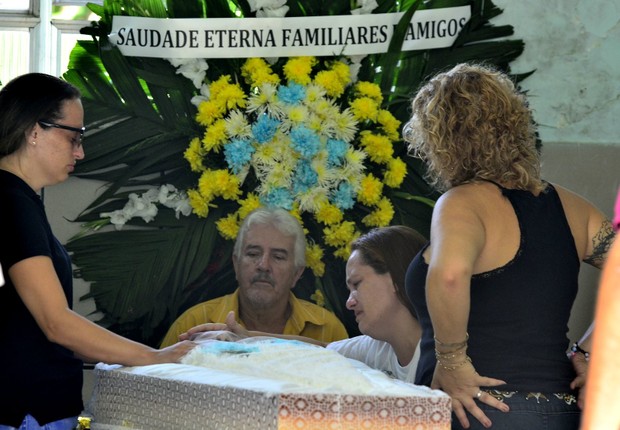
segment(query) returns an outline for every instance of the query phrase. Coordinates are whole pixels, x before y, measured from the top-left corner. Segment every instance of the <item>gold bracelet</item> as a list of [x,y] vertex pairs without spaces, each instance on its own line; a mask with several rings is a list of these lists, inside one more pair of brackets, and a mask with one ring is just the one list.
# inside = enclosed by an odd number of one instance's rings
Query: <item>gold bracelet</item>
[[446,348],[438,344],[435,347],[436,354],[437,353],[444,354],[457,353],[457,352],[466,350],[468,345],[467,342],[462,342],[464,343],[457,344],[457,346],[451,349],[448,349],[440,351],[438,347]]
[[467,343],[469,339],[469,335],[467,332],[466,335],[465,340],[461,342],[451,343],[445,343],[441,341],[436,337],[434,335],[434,339],[436,343],[440,346],[448,348],[459,348],[467,344]]
[[445,352],[441,352],[436,349],[435,351],[435,355],[438,360],[446,359],[448,360],[453,359],[461,355],[464,355],[466,351],[466,347],[464,347],[457,350]]
[[469,356],[465,356],[465,359],[461,362],[457,363],[453,365],[447,365],[442,362],[438,360],[437,361],[438,364],[444,369],[448,371],[453,371],[458,369],[464,365],[468,363],[471,363],[471,360]]

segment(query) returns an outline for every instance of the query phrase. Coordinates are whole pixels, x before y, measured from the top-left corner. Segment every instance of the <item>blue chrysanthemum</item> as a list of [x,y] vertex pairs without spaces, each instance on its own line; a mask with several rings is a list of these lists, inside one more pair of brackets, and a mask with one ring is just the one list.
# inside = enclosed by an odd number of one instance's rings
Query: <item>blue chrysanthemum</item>
[[255,151],[255,148],[251,145],[249,140],[245,139],[234,139],[224,147],[224,154],[227,165],[236,175],[251,161],[252,155]]
[[312,158],[317,154],[320,148],[320,138],[315,132],[302,125],[293,128],[290,133],[290,137],[293,148],[305,158]]
[[328,153],[328,160],[327,158],[328,167],[341,166],[345,157],[347,149],[347,144],[342,140],[332,139],[327,140],[326,148]]
[[293,209],[293,202],[294,200],[291,194],[287,189],[283,188],[275,188],[270,190],[267,194],[261,197],[261,203],[266,206],[273,206],[289,210]]
[[251,127],[253,135],[257,142],[262,143],[260,144],[270,141],[274,136],[277,131],[278,127],[280,123],[277,119],[272,118],[267,115],[260,115],[257,120]]
[[341,182],[338,187],[334,192],[332,201],[335,206],[342,210],[347,210],[353,207],[355,202],[352,187],[349,183],[345,182]]
[[294,194],[306,192],[311,188],[317,184],[318,180],[318,175],[312,166],[311,163],[306,160],[300,160],[296,166],[295,173],[293,179],[293,192]]
[[295,83],[289,83],[288,86],[280,86],[278,90],[278,98],[285,103],[290,104],[295,104],[299,103],[304,100],[306,96],[306,92],[305,87],[299,84]]

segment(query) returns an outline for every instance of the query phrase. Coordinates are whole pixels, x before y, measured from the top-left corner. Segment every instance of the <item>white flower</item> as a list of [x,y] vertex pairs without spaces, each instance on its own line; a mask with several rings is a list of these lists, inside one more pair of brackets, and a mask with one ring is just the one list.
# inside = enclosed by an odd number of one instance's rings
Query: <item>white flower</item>
[[121,210],[117,210],[113,212],[101,213],[100,215],[102,218],[109,217],[111,223],[115,226],[116,230],[121,230],[122,228],[129,219],[126,214]]
[[367,56],[365,55],[351,55],[353,56],[348,56],[348,57],[350,61],[349,68],[350,72],[350,76],[352,83],[354,83],[358,81],[358,76],[361,65],[362,60]]
[[356,9],[351,10],[351,14],[355,15],[364,14],[368,14],[372,13],[373,10],[378,7],[378,4],[376,0],[358,0],[357,2],[358,8]]
[[210,96],[210,90],[209,85],[208,85],[204,83],[200,86],[200,95],[197,95],[193,97],[192,96],[191,103],[197,107],[204,101],[205,101],[209,100]]
[[285,17],[289,9],[288,5],[277,9],[266,9],[258,10],[256,14],[257,18],[273,18],[271,17],[280,18]]
[[252,12],[256,11],[260,9],[274,9],[283,7],[287,2],[287,0],[248,0],[250,7]]
[[129,194],[128,200],[123,209],[99,214],[103,218],[110,218],[110,221],[118,231],[131,219],[136,217],[140,217],[147,223],[153,220],[158,213],[157,203],[174,210],[178,220],[180,213],[188,217],[191,213],[191,208],[188,197],[185,192],[179,192],[173,185],[165,184],[158,188],[154,187],[148,190],[139,196],[135,193]]
[[177,219],[179,219],[180,215],[181,214],[185,216],[189,216],[192,212],[192,208],[189,202],[189,200],[186,196],[186,198],[175,201],[173,206],[171,208],[175,210],[175,214]]
[[251,11],[256,12],[256,16],[260,18],[267,17],[276,17],[280,18],[285,16],[289,9],[286,5],[287,0],[247,0],[250,5]]
[[199,59],[195,58],[187,59],[178,59],[168,58],[167,60],[177,69],[176,73],[181,74],[192,81],[195,87],[200,89],[203,84],[206,74],[206,70],[208,69],[208,65],[205,59]]

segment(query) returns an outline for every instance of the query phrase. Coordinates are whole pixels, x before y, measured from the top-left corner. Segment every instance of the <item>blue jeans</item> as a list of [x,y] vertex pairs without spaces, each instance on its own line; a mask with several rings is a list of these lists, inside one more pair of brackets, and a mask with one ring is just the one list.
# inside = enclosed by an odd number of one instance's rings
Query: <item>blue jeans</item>
[[[580,425],[581,411],[577,405],[577,398],[571,394],[504,392],[495,390],[484,390],[510,406],[510,410],[507,414],[478,401],[477,404],[492,422],[491,430],[578,430]],[[486,430],[476,418],[467,412],[467,417],[470,423],[470,430]],[[452,430],[459,430],[463,429],[455,415],[452,414]]]
[[71,417],[48,423],[42,426],[38,423],[36,419],[30,415],[27,415],[21,424],[18,428],[0,424],[0,430],[75,430],[78,422],[76,417]]

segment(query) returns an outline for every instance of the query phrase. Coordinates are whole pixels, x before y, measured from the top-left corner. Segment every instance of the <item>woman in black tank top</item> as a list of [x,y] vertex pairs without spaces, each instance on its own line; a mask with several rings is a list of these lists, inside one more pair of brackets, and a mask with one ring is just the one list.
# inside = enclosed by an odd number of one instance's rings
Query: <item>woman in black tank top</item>
[[448,71],[435,76],[418,92],[412,103],[412,117],[402,130],[411,152],[427,161],[429,182],[444,193],[437,202],[432,217],[430,244],[412,261],[407,274],[407,293],[417,312],[423,331],[416,382],[444,390],[451,396],[453,405],[453,428],[536,429],[578,430],[580,420],[579,392],[585,382],[586,359],[589,339],[576,347],[571,359],[568,355],[567,323],[576,294],[579,269],[581,260],[600,268],[614,236],[609,220],[586,200],[560,187],[549,184],[541,179],[534,123],[526,101],[507,75],[484,66],[461,64]]

